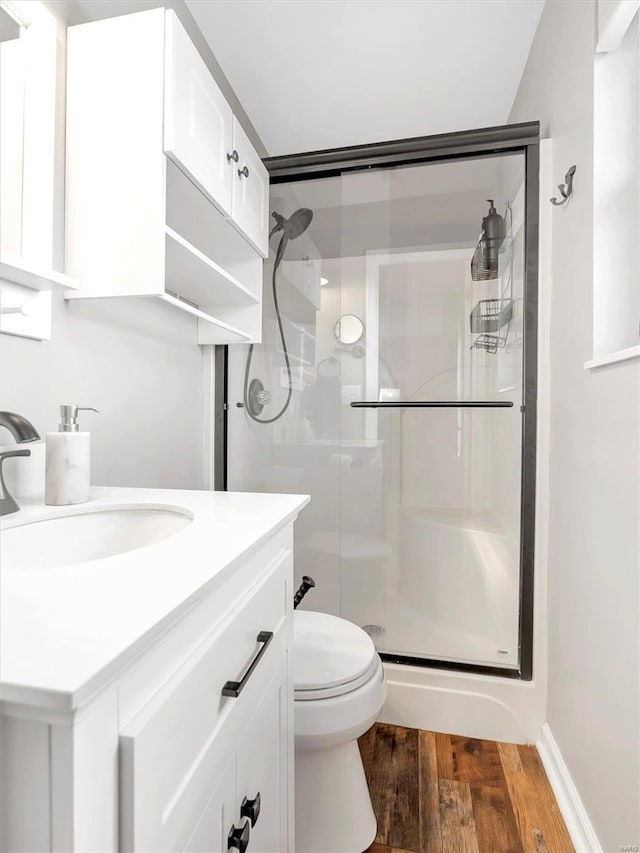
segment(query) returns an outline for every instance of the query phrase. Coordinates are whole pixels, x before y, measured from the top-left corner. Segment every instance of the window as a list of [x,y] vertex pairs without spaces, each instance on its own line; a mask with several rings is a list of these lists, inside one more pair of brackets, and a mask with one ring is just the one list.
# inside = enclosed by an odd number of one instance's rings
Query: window
[[598,34],[594,70],[594,276],[593,361],[587,363],[587,368],[640,355],[640,0],[598,0]]

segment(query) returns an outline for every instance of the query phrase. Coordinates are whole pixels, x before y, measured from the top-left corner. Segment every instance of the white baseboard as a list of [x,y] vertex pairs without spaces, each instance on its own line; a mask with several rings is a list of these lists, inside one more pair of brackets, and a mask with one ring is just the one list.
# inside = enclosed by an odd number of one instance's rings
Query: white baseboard
[[569,833],[577,853],[603,853],[602,849],[584,806],[548,724],[544,722],[542,729],[541,738],[537,743],[537,748]]

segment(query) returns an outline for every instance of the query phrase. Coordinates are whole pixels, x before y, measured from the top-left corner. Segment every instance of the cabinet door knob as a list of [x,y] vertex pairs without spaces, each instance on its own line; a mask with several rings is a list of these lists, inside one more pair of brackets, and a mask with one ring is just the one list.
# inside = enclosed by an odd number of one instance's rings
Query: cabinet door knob
[[261,803],[261,796],[259,791],[254,799],[249,799],[245,796],[241,805],[241,817],[247,817],[250,821],[253,828],[257,822],[260,813]]
[[247,166],[245,165],[242,169],[238,169],[238,173],[239,177],[243,176],[248,178],[249,176],[249,171]]
[[245,853],[249,844],[250,836],[250,825],[248,821],[241,827],[232,826],[228,836],[228,844],[227,849],[231,850],[232,849],[240,851],[240,853]]
[[239,155],[235,148],[231,154],[227,153],[226,157],[229,164],[232,161],[236,163],[239,161]]

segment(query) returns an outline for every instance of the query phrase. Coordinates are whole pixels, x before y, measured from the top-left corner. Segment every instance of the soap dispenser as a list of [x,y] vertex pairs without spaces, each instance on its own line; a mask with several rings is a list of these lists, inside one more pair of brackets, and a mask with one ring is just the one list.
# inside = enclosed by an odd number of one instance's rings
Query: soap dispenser
[[46,434],[45,501],[46,505],[70,505],[86,502],[89,498],[90,474],[90,432],[79,430],[78,417],[79,411],[89,411],[98,412],[96,408],[73,405],[60,405],[60,421],[58,432]]

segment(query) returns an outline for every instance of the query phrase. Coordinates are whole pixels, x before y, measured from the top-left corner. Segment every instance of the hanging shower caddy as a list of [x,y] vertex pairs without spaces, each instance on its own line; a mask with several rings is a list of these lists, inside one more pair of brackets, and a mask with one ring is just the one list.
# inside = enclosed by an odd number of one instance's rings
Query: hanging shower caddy
[[[481,299],[471,312],[470,319],[471,332],[479,334],[479,338],[474,341],[474,347],[484,348],[491,352],[495,352],[497,348],[505,345],[508,333],[508,328],[513,315],[513,300],[509,298]],[[499,334],[504,327],[508,327],[504,334]]]
[[513,281],[513,251],[512,212],[510,202],[506,204],[505,217],[500,216],[490,200],[490,212],[483,220],[483,230],[471,263],[472,281],[479,281],[499,280],[499,252],[507,236],[506,218],[509,214],[509,222],[507,247],[508,259],[506,265],[507,277],[499,297],[479,300],[470,313],[470,332],[479,336],[474,340],[471,348],[483,349],[492,354],[506,345],[514,310],[514,301],[512,297]]
[[512,320],[513,308],[513,300],[509,298],[496,298],[494,299],[484,299],[479,301],[472,311],[470,317],[471,333],[496,333],[508,323]]
[[481,236],[473,256],[471,264],[472,280],[477,281],[495,280],[499,277],[499,253],[506,236],[506,229],[505,220],[496,210],[493,199],[488,199],[489,211],[482,221]]
[[471,263],[471,277],[474,282],[488,281],[497,279],[498,275],[498,271],[489,268],[485,243],[480,238],[474,252]]

